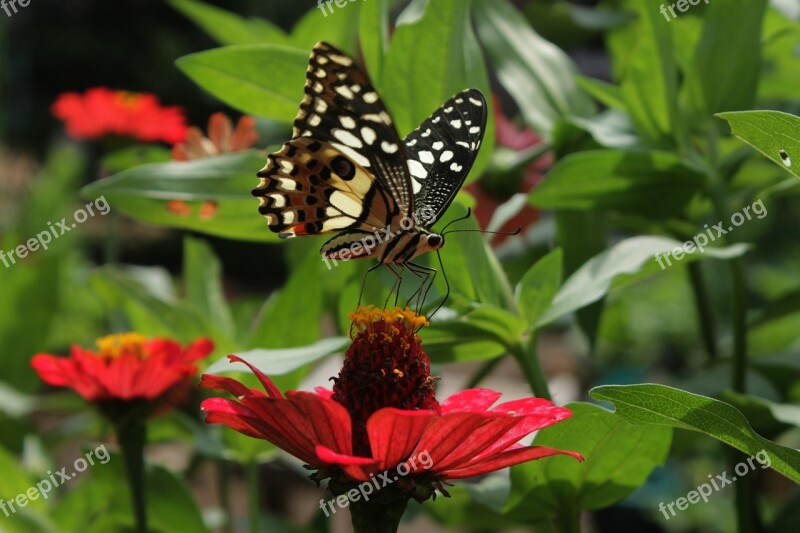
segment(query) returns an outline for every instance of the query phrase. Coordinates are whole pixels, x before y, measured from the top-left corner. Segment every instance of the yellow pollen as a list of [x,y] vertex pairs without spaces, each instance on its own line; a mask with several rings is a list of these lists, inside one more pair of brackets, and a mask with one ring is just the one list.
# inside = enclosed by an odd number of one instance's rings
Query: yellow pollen
[[400,370],[398,369],[394,369],[393,372],[396,375],[400,378],[402,378],[404,377],[404,373]]
[[[416,313],[407,307],[403,309],[396,307],[390,310],[382,310],[372,305],[365,307],[360,307],[354,312],[348,315],[354,326],[360,330],[368,329],[371,324],[379,321],[383,321],[390,324],[398,321],[405,323],[408,328],[412,330],[416,330],[420,327],[429,325],[428,320],[423,316]],[[392,333],[396,335],[399,334],[399,330],[392,327]]]
[[141,359],[145,356],[143,345],[149,340],[144,336],[137,333],[124,333],[106,336],[96,340],[96,344],[98,349],[97,353],[98,357],[108,359],[113,359],[125,354],[129,354]]

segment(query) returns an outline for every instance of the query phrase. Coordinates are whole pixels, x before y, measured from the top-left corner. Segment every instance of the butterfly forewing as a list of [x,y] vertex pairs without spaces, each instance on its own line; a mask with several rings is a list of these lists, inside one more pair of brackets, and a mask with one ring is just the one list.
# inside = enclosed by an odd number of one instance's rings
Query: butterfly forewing
[[294,124],[296,137],[310,137],[323,142],[328,142],[359,165],[372,173],[395,202],[399,216],[405,216],[411,213],[413,201],[404,148],[387,109],[363,72],[355,65],[354,61],[327,43],[319,43],[314,49],[310,58],[305,89],[305,96]]
[[475,89],[468,89],[451,98],[419,127],[405,138],[404,143],[414,195],[415,212],[418,220],[424,220],[425,226],[430,227],[439,219],[449,206],[472,168],[482,142],[488,115],[488,106],[483,94]]

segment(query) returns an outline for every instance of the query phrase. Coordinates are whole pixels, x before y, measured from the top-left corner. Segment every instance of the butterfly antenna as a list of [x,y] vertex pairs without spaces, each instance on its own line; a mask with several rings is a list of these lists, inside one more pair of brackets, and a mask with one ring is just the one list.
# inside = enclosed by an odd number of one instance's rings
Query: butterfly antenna
[[476,232],[484,234],[495,235],[501,235],[514,236],[518,235],[522,232],[522,228],[520,225],[517,229],[511,232],[491,231],[486,230],[474,229],[470,229],[452,230],[446,233],[442,233],[443,236],[447,234],[453,233],[464,232]]
[[449,226],[453,224],[470,218],[471,214],[471,208],[467,207],[467,214],[462,217],[452,220],[446,224],[444,228],[442,229],[441,234],[442,234],[442,236]]

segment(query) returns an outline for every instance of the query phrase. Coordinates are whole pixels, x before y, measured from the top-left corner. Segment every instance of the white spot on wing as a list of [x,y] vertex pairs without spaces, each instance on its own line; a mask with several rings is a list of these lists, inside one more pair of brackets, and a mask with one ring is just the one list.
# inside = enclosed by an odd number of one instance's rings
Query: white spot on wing
[[388,142],[389,141],[383,141],[381,145],[381,147],[385,153],[393,154],[397,152],[399,148],[397,144]]
[[340,143],[331,143],[332,146],[338,150],[344,155],[351,159],[355,163],[365,168],[370,168],[370,161],[359,152],[350,147]]
[[284,195],[280,194],[273,193],[268,195],[269,198],[273,200],[273,206],[280,208],[286,206],[286,199]]
[[433,154],[429,151],[422,151],[420,152],[419,153],[419,157],[422,163],[429,164],[433,164],[435,161]]
[[372,92],[368,92],[363,95],[363,99],[366,103],[371,104],[373,104],[377,102],[379,98],[376,92],[370,91]]
[[377,138],[375,131],[371,128],[366,126],[361,128],[361,133],[362,137],[367,144],[372,145]]
[[278,178],[279,183],[278,187],[285,190],[289,191],[296,190],[296,181],[286,178]]
[[462,121],[460,120],[454,120],[450,122],[451,126],[456,129],[460,129],[462,126]]
[[455,162],[451,164],[450,169],[455,172],[460,172],[463,168],[463,166],[459,165],[459,164]]
[[354,135],[350,132],[345,130],[339,129],[333,130],[333,134],[335,138],[349,147],[359,149],[363,147],[363,143]]
[[448,150],[444,152],[443,152],[440,157],[440,162],[445,163],[449,161],[454,157],[454,153],[452,151]]
[[432,148],[435,150],[439,151],[443,149],[444,145],[444,143],[440,141],[436,141],[438,142],[433,143]]
[[349,100],[353,100],[354,99],[354,95],[352,91],[346,86],[342,85],[335,87],[335,91],[340,95],[345,98]]
[[340,122],[342,126],[348,129],[354,129],[356,126],[356,122],[352,117],[346,116],[341,116],[340,118]]
[[343,213],[354,218],[360,216],[363,209],[361,203],[355,200],[351,196],[339,191],[334,191],[329,198],[329,201],[331,205]]
[[409,171],[412,176],[421,179],[427,178],[427,172],[424,167],[421,163],[415,160],[409,159],[408,162]]

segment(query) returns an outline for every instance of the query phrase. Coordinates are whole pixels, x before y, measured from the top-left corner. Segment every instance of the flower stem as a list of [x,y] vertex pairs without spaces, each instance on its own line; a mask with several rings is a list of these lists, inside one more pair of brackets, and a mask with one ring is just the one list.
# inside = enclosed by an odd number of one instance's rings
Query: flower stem
[[117,428],[117,435],[122,454],[129,486],[135,521],[135,533],[147,533],[147,520],[145,498],[144,460],[144,448],[146,440],[146,426],[144,420],[129,420],[128,422],[119,424]]
[[246,470],[248,497],[249,529],[251,533],[260,533],[260,510],[259,506],[260,496],[260,469],[257,462],[253,461],[246,466]]
[[699,317],[701,336],[710,362],[712,363],[717,360],[718,353],[716,341],[716,331],[714,313],[706,289],[705,279],[699,262],[691,262],[687,266],[689,276],[697,310]]
[[408,499],[404,497],[395,499],[390,502],[384,502],[376,500],[367,502],[361,501],[354,501],[350,503],[350,508],[354,533],[396,533],[407,505]]
[[548,385],[540,364],[537,351],[537,335],[535,331],[529,334],[527,339],[522,343],[510,347],[510,351],[515,358],[532,390],[536,397],[551,400],[551,397]]

